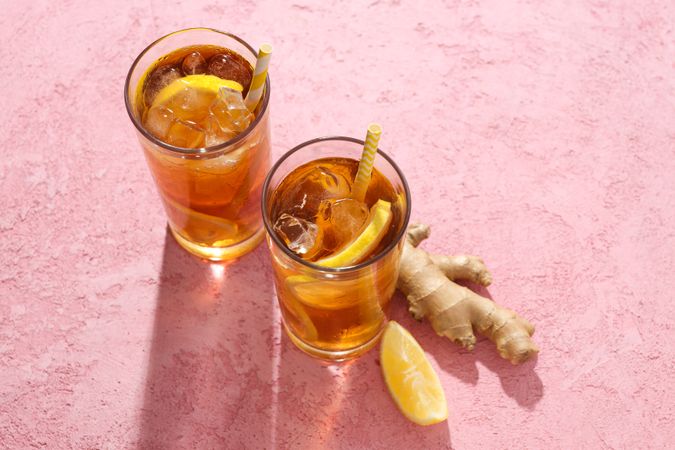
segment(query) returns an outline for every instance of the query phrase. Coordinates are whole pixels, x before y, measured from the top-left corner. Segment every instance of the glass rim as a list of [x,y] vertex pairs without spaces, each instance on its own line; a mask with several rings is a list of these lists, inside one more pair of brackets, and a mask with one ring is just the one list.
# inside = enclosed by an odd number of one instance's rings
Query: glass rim
[[135,115],[132,110],[131,100],[129,94],[129,90],[132,74],[143,56],[152,48],[162,41],[170,37],[181,33],[200,30],[214,32],[231,38],[237,41],[244,46],[254,55],[256,55],[255,50],[244,40],[233,34],[207,27],[193,27],[175,31],[165,35],[157,39],[144,48],[135,59],[130,68],[127,75],[124,86],[124,95],[126,110],[132,122],[138,131],[150,142],[171,152],[192,156],[209,155],[222,151],[228,147],[232,146],[247,137],[257,126],[261,121],[267,110],[270,97],[270,80],[269,73],[266,77],[260,112],[251,123],[244,131],[233,138],[223,143],[209,147],[191,148],[177,147],[159,140],[146,130]]
[[395,171],[402,183],[406,201],[406,209],[401,228],[392,241],[375,257],[355,265],[335,268],[331,268],[317,265],[312,262],[304,260],[287,248],[283,241],[274,232],[266,206],[267,193],[270,187],[272,177],[282,163],[292,155],[303,148],[318,143],[328,141],[342,141],[365,145],[363,140],[345,136],[324,136],[301,143],[287,152],[272,166],[265,179],[262,190],[261,206],[264,226],[268,235],[283,252],[294,261],[306,267],[319,272],[328,273],[339,273],[354,272],[374,264],[390,253],[401,241],[406,233],[411,213],[411,197],[407,180],[398,166],[391,158],[378,147],[377,153],[387,161]]

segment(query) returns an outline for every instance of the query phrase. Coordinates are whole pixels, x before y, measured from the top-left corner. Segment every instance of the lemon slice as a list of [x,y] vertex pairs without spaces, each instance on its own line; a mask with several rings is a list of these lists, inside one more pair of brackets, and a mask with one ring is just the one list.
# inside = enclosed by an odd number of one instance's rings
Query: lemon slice
[[[219,217],[199,212],[182,205],[167,196],[162,196],[169,210],[175,210],[181,214],[174,216],[180,218],[182,223],[178,223],[187,229],[189,222],[192,233],[191,237],[196,240],[202,242],[207,242],[214,247],[230,245],[237,233],[238,229],[237,223],[224,218]],[[169,215],[173,217],[170,211]]]
[[392,397],[403,414],[414,423],[421,425],[431,425],[447,419],[448,415],[447,405],[443,390],[438,377],[425,355],[423,350],[411,334],[395,321],[390,321],[385,329],[381,344],[381,365],[385,381]]
[[152,107],[167,104],[175,96],[183,91],[186,87],[216,95],[221,87],[225,87],[242,92],[243,90],[242,85],[236,81],[223,79],[214,75],[200,74],[195,74],[176,79],[159,91],[152,103]]
[[357,263],[363,259],[374,250],[387,233],[393,216],[390,203],[383,200],[379,200],[371,209],[369,221],[363,231],[348,245],[343,249],[335,254],[319,260],[314,263],[318,265],[332,268],[349,266]]

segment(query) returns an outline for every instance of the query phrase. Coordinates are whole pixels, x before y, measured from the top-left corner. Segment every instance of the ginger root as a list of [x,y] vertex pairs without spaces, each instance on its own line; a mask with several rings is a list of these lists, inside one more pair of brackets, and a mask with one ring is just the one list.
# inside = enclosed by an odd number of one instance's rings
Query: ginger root
[[511,310],[499,306],[489,299],[481,296],[468,289],[453,282],[453,280],[469,280],[487,287],[491,282],[491,276],[481,259],[473,256],[452,256],[432,255],[416,246],[430,235],[430,228],[422,224],[413,224],[408,229],[401,260],[400,273],[397,287],[406,297],[409,303],[409,310],[415,319],[420,320],[426,318],[438,335],[444,336],[472,351],[476,341],[474,330],[485,336],[495,344],[500,355],[514,364],[522,363],[538,353],[538,349],[531,339],[535,327]]

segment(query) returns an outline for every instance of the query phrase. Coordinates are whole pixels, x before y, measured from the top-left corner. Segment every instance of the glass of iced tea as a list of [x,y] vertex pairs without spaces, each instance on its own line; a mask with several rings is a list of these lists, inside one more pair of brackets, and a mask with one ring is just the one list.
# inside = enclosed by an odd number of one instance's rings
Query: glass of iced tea
[[[355,357],[368,350],[377,342],[386,320],[385,312],[396,287],[404,235],[410,215],[410,194],[404,176],[392,159],[379,150],[363,203],[350,196],[364,141],[347,137],[325,137],[306,142],[289,151],[273,167],[267,177],[263,189],[263,217],[272,258],[276,289],[285,330],[295,345],[308,354],[324,359],[339,361]],[[339,265],[346,257],[355,263]]]
[[251,112],[244,103],[251,82],[257,54],[252,47],[236,36],[212,29],[194,28],[171,33],[150,44],[136,59],[130,69],[125,83],[125,102],[165,208],[171,232],[182,247],[200,257],[212,260],[226,260],[238,257],[256,247],[264,234],[259,206],[263,182],[270,163],[269,101],[270,85],[267,77],[262,97]]

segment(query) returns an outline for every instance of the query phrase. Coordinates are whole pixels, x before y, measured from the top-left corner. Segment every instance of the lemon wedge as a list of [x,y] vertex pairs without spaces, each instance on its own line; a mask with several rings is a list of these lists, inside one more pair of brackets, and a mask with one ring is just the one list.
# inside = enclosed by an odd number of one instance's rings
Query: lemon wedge
[[447,419],[448,415],[447,405],[443,389],[436,373],[426,357],[422,348],[410,333],[395,321],[390,321],[385,329],[381,344],[381,365],[385,381],[391,395],[403,415],[413,422],[420,425],[429,425],[441,422]]
[[175,80],[163,88],[159,92],[153,101],[152,106],[164,105],[170,103],[171,99],[183,91],[187,88],[193,89],[204,93],[213,95],[217,94],[221,87],[225,87],[242,92],[243,88],[241,84],[232,80],[226,80],[213,75],[203,74],[193,74]]
[[371,209],[369,221],[363,231],[348,245],[340,251],[328,257],[319,260],[314,263],[318,265],[331,268],[342,267],[353,265],[359,262],[372,252],[386,235],[393,216],[390,203],[380,199]]

